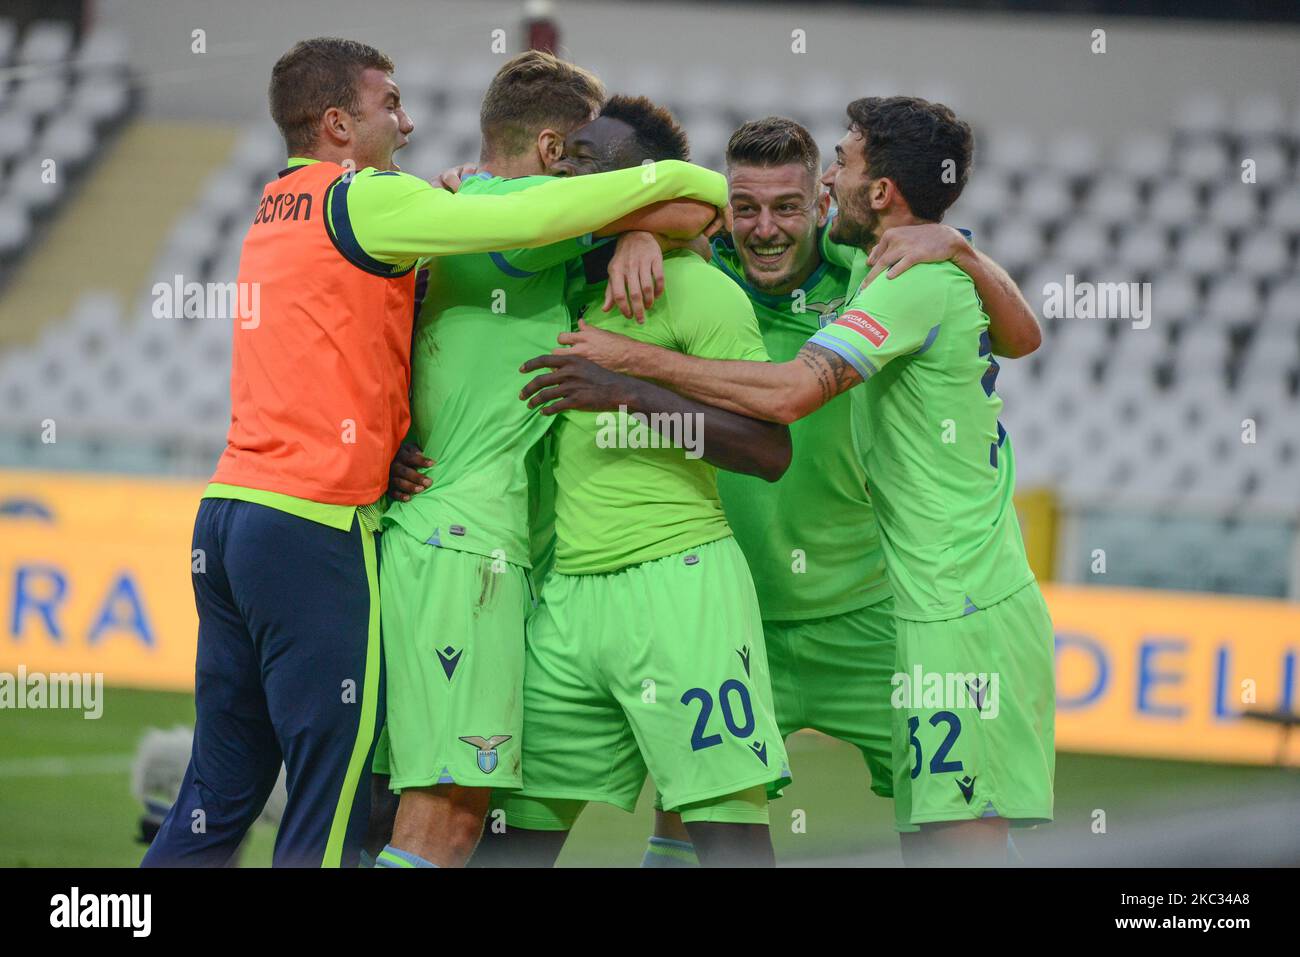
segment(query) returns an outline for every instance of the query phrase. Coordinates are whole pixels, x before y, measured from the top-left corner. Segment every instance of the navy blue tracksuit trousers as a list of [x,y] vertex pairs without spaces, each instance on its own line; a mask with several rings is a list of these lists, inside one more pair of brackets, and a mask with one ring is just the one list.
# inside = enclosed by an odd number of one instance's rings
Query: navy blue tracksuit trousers
[[178,797],[141,866],[225,866],[264,807],[284,761],[288,795],[274,851],[275,866],[356,866],[369,815],[370,763],[383,719],[383,680],[379,629],[377,536],[356,517],[347,532],[266,506],[237,500],[210,498],[200,502],[192,546],[202,552],[202,567],[192,575],[199,622],[196,673],[196,724],[191,759]]

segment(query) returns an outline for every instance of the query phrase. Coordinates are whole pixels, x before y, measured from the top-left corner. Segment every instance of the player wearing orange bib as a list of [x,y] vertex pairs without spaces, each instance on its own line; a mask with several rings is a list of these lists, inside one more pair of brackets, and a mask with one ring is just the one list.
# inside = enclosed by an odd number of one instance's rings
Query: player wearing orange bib
[[194,747],[180,794],[143,863],[150,866],[224,866],[260,811],[284,761],[289,792],[273,859],[277,865],[334,866],[355,864],[369,809],[369,766],[383,711],[375,531],[390,462],[409,426],[410,351],[416,264],[425,257],[537,246],[585,234],[648,204],[680,197],[725,205],[725,181],[717,174],[681,162],[559,182],[508,196],[454,195],[396,169],[392,158],[415,128],[401,104],[390,59],[371,47],[348,40],[318,39],[300,42],[278,61],[272,73],[270,107],[291,156],[286,169],[264,191],[244,243],[238,282],[258,288],[258,312],[235,317],[231,426],[225,451],[195,519],[193,581],[199,618]]

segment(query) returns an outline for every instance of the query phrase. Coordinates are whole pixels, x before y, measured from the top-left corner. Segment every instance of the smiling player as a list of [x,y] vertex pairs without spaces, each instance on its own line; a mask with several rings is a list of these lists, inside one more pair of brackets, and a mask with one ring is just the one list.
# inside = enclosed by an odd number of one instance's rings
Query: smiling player
[[[921,830],[904,838],[904,856],[912,863],[996,861],[1005,857],[1007,823],[1030,823],[1052,817],[1053,691],[1051,623],[1028,566],[1011,502],[1015,468],[1010,443],[999,423],[989,324],[971,279],[951,262],[915,265],[895,278],[873,274],[845,311],[799,348],[796,358],[776,364],[704,362],[590,328],[560,339],[576,354],[616,370],[661,380],[691,396],[748,414],[790,422],[816,411],[850,388],[864,382],[866,472],[895,602],[896,672],[1000,674],[1003,694],[996,717],[985,716],[981,697],[945,708],[904,707],[893,714],[892,761],[899,828]],[[850,131],[837,147],[837,160],[824,177],[841,210],[829,238],[867,249],[889,228],[936,222],[962,189],[970,154],[970,131],[945,108],[911,98],[866,98],[849,105]],[[959,174],[951,184],[934,172],[952,158]],[[544,375],[527,388],[557,393],[554,380]],[[550,360],[562,370],[567,356]]]
[[[638,442],[610,444],[598,415],[581,412],[562,414],[555,436],[557,560],[529,629],[524,689],[524,789],[504,797],[506,833],[486,835],[475,861],[484,865],[552,864],[581,810],[592,799],[632,810],[649,769],[668,808],[680,811],[706,865],[771,866],[766,785],[787,780],[785,751],[775,724],[757,600],[748,568],[721,510],[714,467],[727,423],[704,416],[703,448],[691,454]],[[701,356],[767,358],[751,308],[741,292],[691,251],[679,250],[664,257],[666,291],[632,333],[649,342]],[[640,165],[643,160],[686,156],[686,140],[669,113],[641,98],[614,97],[597,118],[566,141],[565,171],[578,174]],[[605,300],[605,253],[598,250],[585,256],[572,311],[597,319],[595,306]],[[776,466],[748,465],[770,480],[781,475],[789,458],[788,433],[759,430],[745,443],[750,457],[783,458]],[[626,409],[608,416],[623,422]]]

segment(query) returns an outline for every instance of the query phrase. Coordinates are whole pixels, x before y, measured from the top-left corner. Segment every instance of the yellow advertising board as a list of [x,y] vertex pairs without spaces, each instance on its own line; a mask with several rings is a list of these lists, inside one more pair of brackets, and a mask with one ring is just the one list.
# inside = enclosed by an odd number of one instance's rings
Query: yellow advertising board
[[193,689],[197,621],[190,577],[192,526],[204,483],[12,471],[0,473],[0,609],[4,624],[0,637],[0,671],[14,673],[20,664],[30,672],[101,672],[107,685],[183,690]]
[[1165,591],[1043,586],[1056,631],[1058,749],[1240,763],[1284,763],[1300,767],[1300,732],[1284,751],[1281,727],[1242,719],[1242,711],[1295,712],[1300,642],[1300,603]]
[[[191,587],[191,528],[204,483],[28,472],[0,472],[0,672],[102,672],[105,684],[188,691],[192,688],[197,624]],[[1280,728],[1241,719],[1242,710],[1295,711],[1300,649],[1300,604],[1173,592],[1043,586],[1057,632],[1057,740],[1060,750],[1167,757],[1219,762],[1268,763],[1279,759]],[[1300,767],[1300,732],[1282,759]]]

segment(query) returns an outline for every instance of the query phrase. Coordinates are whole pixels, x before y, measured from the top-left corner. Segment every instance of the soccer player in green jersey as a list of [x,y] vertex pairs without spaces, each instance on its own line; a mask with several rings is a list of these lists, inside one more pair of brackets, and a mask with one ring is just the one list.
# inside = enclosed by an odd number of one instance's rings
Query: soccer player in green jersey
[[[554,421],[519,403],[520,365],[571,327],[564,299],[566,263],[601,242],[589,235],[539,248],[447,257],[430,262],[428,291],[416,324],[412,353],[411,439],[435,466],[421,469],[421,494],[398,494],[384,516],[380,576],[384,649],[387,662],[388,746],[376,755],[376,771],[401,797],[388,847],[377,856],[381,865],[463,866],[479,838],[491,788],[520,787],[524,623],[535,602],[529,516],[541,485],[545,433]],[[591,119],[604,101],[604,89],[592,74],[543,52],[529,51],[510,60],[490,83],[481,110],[483,142],[480,171],[461,185],[458,196],[506,196],[545,187],[556,180],[540,174],[561,155],[564,136]],[[600,233],[694,221],[683,233],[694,236],[715,216],[712,205],[684,199],[638,212],[605,226]]]
[[[651,377],[694,397],[746,414],[790,423],[821,408],[842,392],[865,382],[862,431],[868,484],[895,603],[896,638],[892,741],[896,818],[901,829],[920,828],[903,839],[908,863],[994,862],[1005,858],[1008,824],[1031,824],[1052,818],[1054,693],[1052,624],[1026,559],[1013,507],[1014,461],[1010,441],[997,419],[1000,406],[987,317],[970,277],[951,262],[921,263],[890,279],[878,260],[849,307],[812,337],[792,360],[778,364],[706,362],[590,327],[560,338],[572,351],[550,359],[559,371],[531,382],[525,391],[544,402],[566,395],[564,366],[578,356],[618,371]],[[971,152],[971,131],[946,108],[912,98],[864,98],[849,105],[849,132],[836,147],[837,158],[824,177],[840,209],[830,239],[866,250],[888,228],[938,221],[965,184]]]
[[[728,519],[747,558],[760,599],[778,722],[783,736],[810,727],[854,745],[863,753],[875,794],[892,798],[890,698],[894,671],[894,610],[861,457],[843,437],[851,431],[850,396],[841,396],[790,427],[795,453],[790,470],[775,484],[725,470],[719,476],[719,489]],[[754,307],[769,355],[777,362],[793,358],[811,334],[834,321],[845,302],[854,255],[866,260],[865,252],[829,241],[830,196],[819,186],[820,152],[808,131],[791,119],[772,116],[744,124],[729,139],[726,156],[734,230],[713,240],[711,262],[744,289]],[[938,223],[895,229],[886,244],[884,261],[905,270],[913,262],[954,259],[968,270],[988,310],[995,353],[1021,356],[1038,345],[1038,322],[1012,282],[996,264],[975,255],[960,232]],[[645,857],[646,866],[679,866],[695,856],[678,816],[659,811]],[[619,259],[635,243],[659,249],[653,236],[628,235],[610,273],[622,276]],[[812,515],[804,504],[819,503]]]
[[[595,799],[632,811],[649,769],[668,808],[680,811],[706,865],[771,865],[772,855],[767,825],[766,787],[787,780],[786,756],[774,719],[757,599],[746,562],[732,536],[718,497],[715,464],[729,465],[722,451],[738,427],[751,435],[736,448],[772,448],[784,458],[776,468],[750,467],[771,480],[788,464],[788,434],[771,433],[759,423],[700,407],[662,389],[661,402],[604,414],[576,413],[561,416],[555,431],[557,560],[529,626],[524,689],[523,790],[501,796],[507,829],[486,834],[474,862],[485,865],[552,864],[583,806]],[[752,309],[740,289],[688,249],[664,256],[665,291],[632,334],[662,346],[701,356],[767,359]],[[566,143],[567,167],[573,173],[640,165],[646,159],[686,154],[686,138],[667,112],[640,98],[617,97]],[[611,324],[615,317],[596,318],[605,290],[606,250],[584,256],[574,311]],[[656,427],[676,441],[660,442]]]
[[[725,180],[718,174],[679,162],[550,184],[508,196],[456,196],[398,170],[393,157],[415,130],[392,76],[393,62],[371,46],[337,38],[315,38],[295,44],[273,67],[268,100],[286,146],[286,168],[265,187],[241,254],[240,283],[259,285],[267,315],[238,324],[235,333],[230,439],[195,519],[210,573],[194,577],[201,621],[195,746],[185,788],[145,861],[149,866],[185,863],[223,864],[265,802],[282,759],[288,768],[288,802],[278,842],[276,863],[339,866],[355,862],[368,809],[369,762],[383,714],[376,543],[378,503],[391,456],[405,426],[415,267],[421,258],[546,244],[581,235],[647,205],[684,196],[725,205]],[[212,826],[197,834],[188,824],[199,805]],[[357,692],[339,705],[340,681]]]

